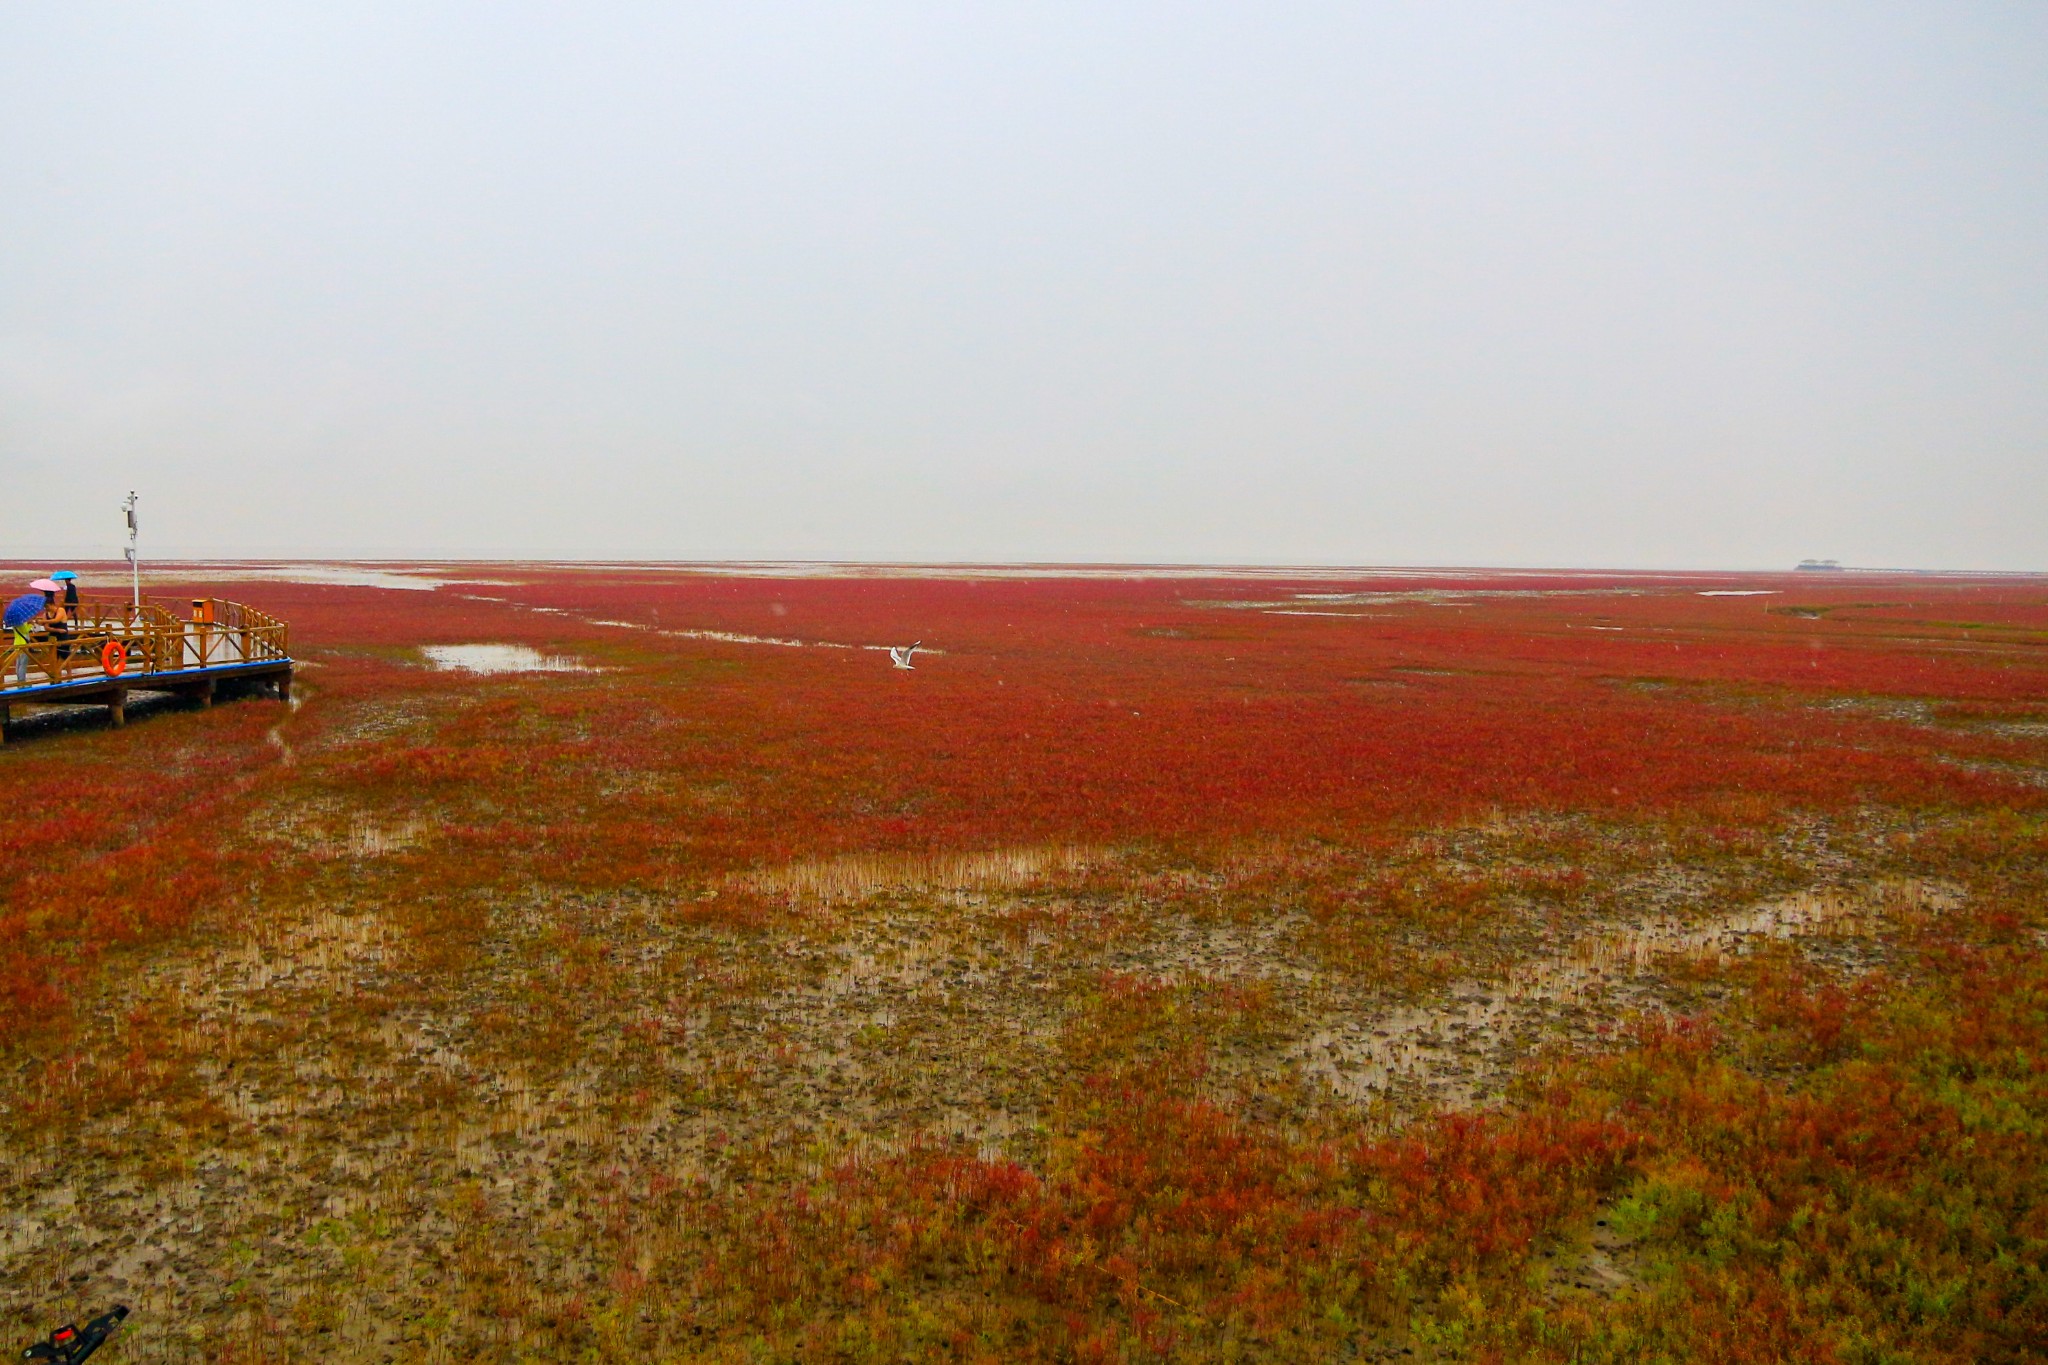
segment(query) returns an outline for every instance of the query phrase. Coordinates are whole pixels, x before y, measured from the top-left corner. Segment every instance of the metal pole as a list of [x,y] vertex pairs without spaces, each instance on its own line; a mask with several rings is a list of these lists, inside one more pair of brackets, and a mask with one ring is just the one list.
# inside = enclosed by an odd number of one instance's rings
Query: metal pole
[[129,544],[126,550],[126,556],[131,566],[132,608],[133,615],[139,619],[140,597],[139,590],[138,527],[136,511],[137,494],[131,490],[124,505],[129,536]]

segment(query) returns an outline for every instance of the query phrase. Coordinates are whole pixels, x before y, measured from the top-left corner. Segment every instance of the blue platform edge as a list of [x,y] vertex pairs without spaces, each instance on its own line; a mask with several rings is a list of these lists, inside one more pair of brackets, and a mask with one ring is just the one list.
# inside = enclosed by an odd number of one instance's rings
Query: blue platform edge
[[272,670],[291,667],[294,661],[289,657],[206,667],[156,671],[124,676],[75,679],[61,683],[32,685],[27,687],[0,687],[0,702],[61,700],[64,694],[103,689],[114,684],[121,684],[137,690],[147,690],[160,683],[173,683],[211,677],[223,677],[260,670]]

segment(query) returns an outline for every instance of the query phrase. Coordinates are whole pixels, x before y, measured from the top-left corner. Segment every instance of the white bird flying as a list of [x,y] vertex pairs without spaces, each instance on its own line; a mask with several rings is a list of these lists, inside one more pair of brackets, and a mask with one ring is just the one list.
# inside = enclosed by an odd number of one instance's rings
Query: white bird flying
[[912,658],[915,653],[921,646],[921,640],[907,647],[889,647],[888,652],[894,666],[899,669],[909,670],[913,669]]

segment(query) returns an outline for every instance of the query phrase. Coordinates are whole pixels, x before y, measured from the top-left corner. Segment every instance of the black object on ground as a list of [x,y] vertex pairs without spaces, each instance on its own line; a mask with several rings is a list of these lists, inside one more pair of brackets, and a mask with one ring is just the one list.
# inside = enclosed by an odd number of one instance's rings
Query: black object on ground
[[108,1312],[93,1319],[82,1329],[69,1324],[54,1331],[49,1338],[25,1348],[21,1354],[21,1359],[54,1362],[70,1365],[86,1360],[108,1339],[129,1313],[127,1306],[116,1306]]

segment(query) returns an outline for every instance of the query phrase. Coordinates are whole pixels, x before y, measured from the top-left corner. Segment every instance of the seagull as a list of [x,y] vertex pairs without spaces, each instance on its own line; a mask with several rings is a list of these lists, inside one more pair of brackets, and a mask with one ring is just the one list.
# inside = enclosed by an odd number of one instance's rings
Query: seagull
[[921,646],[921,640],[907,647],[889,647],[888,652],[894,666],[899,669],[909,670],[913,669],[912,658],[914,654]]

